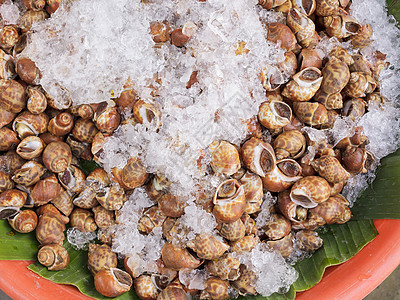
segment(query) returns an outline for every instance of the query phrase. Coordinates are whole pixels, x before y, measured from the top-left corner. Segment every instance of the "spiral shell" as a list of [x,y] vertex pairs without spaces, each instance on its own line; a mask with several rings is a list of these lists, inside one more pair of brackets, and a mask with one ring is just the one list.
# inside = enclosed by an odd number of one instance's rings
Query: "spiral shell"
[[249,214],[255,213],[255,212],[259,211],[262,203],[263,193],[263,186],[261,178],[257,175],[248,171],[240,178],[239,183],[243,186],[246,202],[245,212]]
[[97,203],[95,187],[89,185],[84,188],[78,196],[73,199],[73,204],[81,208],[85,209],[89,209],[94,207]]
[[187,299],[186,296],[186,292],[180,283],[178,279],[177,279],[171,283],[163,290],[162,291],[157,298],[159,300],[183,300]]
[[37,256],[39,263],[43,265],[49,269],[47,270],[53,271],[57,271],[65,269],[69,264],[70,259],[67,250],[60,245],[56,244],[49,244],[40,248]]
[[287,50],[288,51],[293,51],[295,54],[299,52],[300,48],[300,47],[297,43],[296,37],[289,27],[282,23],[276,22],[272,22],[267,25],[267,33],[268,31],[267,38],[268,40],[274,43],[276,43],[280,42],[281,47]]
[[291,131],[286,131],[280,134],[274,141],[273,146],[275,153],[277,159],[280,160],[286,158],[298,159],[305,151],[306,145],[306,141],[304,135],[300,131],[296,130],[289,130]]
[[166,267],[174,270],[178,271],[182,269],[194,269],[201,265],[202,261],[197,259],[186,249],[184,249],[169,242],[164,244],[162,251],[162,259]]
[[20,184],[27,186],[30,186],[36,183],[40,180],[40,177],[44,174],[46,170],[43,165],[35,161],[31,161],[24,163],[19,169],[14,172],[14,176],[12,176],[12,179],[15,183]]
[[48,127],[48,131],[53,134],[57,136],[63,136],[69,133],[72,129],[74,125],[72,115],[66,112],[62,112],[55,117],[50,120]]
[[110,210],[119,210],[127,200],[123,189],[118,186],[110,186],[112,187],[107,187],[96,193],[96,198],[99,204],[103,206],[105,209]]
[[83,171],[79,168],[73,165],[71,165],[63,172],[58,173],[58,178],[60,183],[65,189],[70,191],[72,193],[79,193],[83,190],[85,178]]
[[271,145],[265,142],[260,139],[254,138],[249,139],[251,140],[246,141],[243,145],[241,150],[243,162],[248,169],[259,176],[264,177],[267,172],[271,171],[276,163],[275,155],[273,149]]
[[257,245],[260,241],[260,239],[256,236],[252,235],[248,235],[236,241],[232,242],[230,242],[231,248],[231,252],[242,253],[247,252],[251,252]]
[[284,127],[289,124],[292,117],[292,111],[289,105],[285,103],[280,101],[273,100],[269,102],[264,102],[260,105],[258,113],[258,119],[261,124],[265,127],[272,130],[277,129]]
[[143,274],[134,280],[134,284],[135,292],[140,299],[145,300],[156,300],[159,293],[156,285],[153,281],[153,280],[152,276]]
[[197,256],[200,258],[210,260],[216,259],[220,257],[229,249],[229,245],[225,243],[220,241],[213,236],[208,234],[198,234],[194,240],[187,242],[187,246],[196,252]]
[[8,220],[9,223],[12,228],[16,231],[22,233],[28,233],[33,231],[36,227],[38,222],[38,218],[36,214],[33,210],[23,210],[25,211],[21,211],[17,214]]
[[113,102],[106,106],[107,107],[100,111],[96,111],[95,118],[96,127],[102,132],[107,133],[112,133],[119,125],[121,121],[121,118],[116,106],[114,102]]
[[322,247],[323,241],[318,235],[316,232],[309,230],[301,230],[297,232],[295,236],[297,241],[299,242],[299,245],[301,249],[306,251],[311,252],[315,251],[321,247]]
[[297,10],[296,8],[291,8],[287,16],[287,24],[292,30],[295,34],[298,42],[304,48],[314,45],[319,41],[319,37],[315,30],[315,25],[313,21],[304,14]]
[[46,212],[42,214],[39,212],[39,219],[38,224],[36,228],[36,238],[40,244],[44,245],[53,244],[57,244],[61,245],[65,239],[64,232],[66,228],[65,225],[69,221],[62,217],[62,216],[53,206],[54,210],[47,209],[48,205],[40,207]]
[[333,15],[324,17],[324,25],[326,29],[327,34],[332,37],[341,38],[346,38],[357,34],[361,32],[361,24],[355,19],[348,15],[341,14],[337,15]]
[[210,151],[212,152],[211,156],[211,160],[210,164],[214,172],[217,173],[229,176],[235,173],[239,170],[240,166],[240,159],[238,151],[235,146],[225,141],[220,142],[216,141],[210,145]]
[[93,275],[94,275],[100,271],[105,269],[116,268],[117,264],[117,257],[116,253],[112,252],[110,246],[104,244],[102,245],[90,243],[88,253],[88,268]]
[[341,112],[342,115],[350,118],[350,119],[354,121],[362,117],[365,113],[366,109],[366,105],[365,101],[361,98],[355,98],[348,100],[345,102]]
[[283,216],[279,214],[273,213],[270,218],[262,228],[262,230],[267,237],[271,240],[277,240],[282,238],[289,234],[291,230],[291,225],[290,221]]
[[43,142],[39,137],[33,136],[28,136],[19,143],[17,147],[16,152],[23,158],[28,160],[36,158],[40,156],[45,146]]
[[372,41],[370,38],[371,37],[373,32],[370,24],[365,24],[361,27],[361,31],[357,34],[350,37],[351,44],[354,48],[358,48],[361,49],[370,45]]
[[72,130],[72,133],[75,138],[82,142],[91,143],[92,143],[95,136],[99,130],[97,128],[94,123],[90,120],[81,118],[76,121]]
[[43,93],[38,89],[37,88],[32,86],[28,86],[26,89],[27,97],[27,108],[31,113],[35,114],[39,114],[45,111],[45,110],[47,106],[47,100]]
[[0,34],[0,46],[4,49],[11,49],[18,41],[19,37],[18,30],[17,26],[13,25],[6,25],[1,29]]
[[311,162],[312,166],[319,175],[327,180],[328,182],[335,183],[346,181],[351,175],[344,169],[340,163],[335,157],[331,156],[323,156]]
[[46,2],[43,0],[23,0],[23,2],[27,10],[40,10],[45,8]]
[[293,102],[293,109],[295,114],[300,121],[308,125],[314,126],[324,124],[328,122],[328,112],[326,108],[322,104],[318,103],[304,102]]
[[148,177],[148,174],[140,159],[136,157],[134,159],[133,157],[129,159],[127,163],[124,167],[122,171],[121,179],[124,185],[131,189],[141,186],[144,184]]
[[299,11],[307,16],[309,16],[313,14],[316,8],[316,0],[304,0],[298,1],[300,0],[291,0],[294,9],[295,8],[299,10]]
[[54,174],[52,174],[52,175],[36,183],[30,195],[33,201],[35,206],[40,206],[45,204],[51,201],[60,194],[62,188]]
[[258,3],[259,5],[265,9],[271,9],[279,6],[285,3],[287,1],[285,0],[259,0]]
[[299,73],[294,75],[292,80],[286,85],[282,92],[282,95],[292,100],[301,102],[310,100],[313,97],[320,87],[322,82],[323,78],[319,69],[312,67],[301,70]]
[[308,176],[303,178],[298,181],[293,185],[290,193],[290,197],[293,202],[306,208],[312,208],[325,201],[329,199],[330,193],[330,185],[326,180],[321,177],[315,176]]
[[71,163],[72,157],[71,150],[67,143],[61,142],[53,142],[46,146],[43,152],[43,162],[47,169],[55,173],[59,173],[63,172],[68,168]]
[[47,131],[48,123],[50,118],[44,113],[37,114],[33,114],[28,111],[24,111],[14,119],[12,127],[14,131],[18,133],[19,137],[22,139],[26,138],[27,136],[38,135]]
[[262,178],[263,188],[268,191],[275,192],[280,192],[288,188],[292,185],[297,181],[302,178],[301,175],[302,169],[300,165],[294,160],[290,159],[284,159],[277,162],[273,170],[269,172]]
[[92,208],[93,213],[94,211],[95,217],[95,222],[97,226],[101,229],[106,229],[111,226],[115,224],[115,220],[114,211],[110,211],[105,209],[101,206],[97,206]]
[[61,211],[64,215],[69,216],[74,208],[73,201],[74,194],[69,190],[63,190],[51,201],[54,206]]
[[339,0],[319,0],[317,1],[316,2],[316,8],[315,12],[317,16],[325,16],[336,15],[339,11]]
[[16,146],[19,142],[19,140],[16,133],[10,129],[6,127],[2,127],[4,128],[0,128],[0,151],[6,151],[10,150]]
[[368,94],[373,92],[376,88],[377,84],[374,78],[369,75],[365,74],[361,72],[352,72],[350,75],[350,79],[343,91],[347,96],[355,98],[360,97],[365,97],[367,93]]
[[338,93],[346,86],[349,81],[350,77],[350,73],[349,68],[346,63],[338,59],[331,59],[325,66],[322,70],[323,79],[321,84],[321,88],[325,93],[330,94]]
[[373,155],[370,152],[363,148],[348,146],[344,152],[342,156],[343,165],[346,169],[348,171],[354,174],[365,173],[372,169],[375,160]]
[[18,27],[20,27],[22,32],[24,33],[28,32],[33,24],[33,23],[41,21],[49,17],[49,15],[46,11],[40,10],[28,10],[20,17]]
[[8,173],[1,171],[0,172],[0,193],[5,191],[8,190],[12,189],[14,187],[14,183],[11,179],[11,177]]
[[27,193],[24,192],[16,189],[10,189],[0,193],[0,207],[15,207],[19,208],[23,207],[26,201],[27,197]]
[[164,176],[159,174],[155,174],[153,178],[146,184],[145,189],[147,194],[150,199],[156,202],[160,199],[161,196],[168,192],[168,190],[171,184],[168,179]]
[[46,11],[50,14],[54,13],[58,8],[62,1],[63,0],[46,0]]
[[156,103],[148,101],[149,102],[147,102],[143,100],[139,100],[137,101],[136,101],[133,107],[133,111],[134,117],[138,123],[143,124],[149,127],[152,123],[155,129],[159,129],[161,125],[161,112]]
[[200,297],[202,297],[202,299],[225,300],[229,299],[230,297],[228,290],[230,286],[229,282],[220,278],[216,277],[211,277],[206,280],[205,284],[205,288],[201,293]]
[[267,241],[266,244],[273,249],[277,251],[281,254],[283,258],[286,258],[290,256],[290,255],[293,251],[293,237],[292,233],[289,233],[289,234],[282,238],[282,239],[271,241]]
[[290,192],[291,191],[287,190],[280,193],[279,192],[277,204],[280,212],[289,220],[295,222],[304,221],[307,217],[307,209],[293,202],[290,198]]
[[226,253],[216,260],[208,261],[205,268],[212,276],[218,276],[223,280],[227,280],[232,281],[237,280],[240,275],[239,271],[240,263],[239,259],[235,257],[232,253]]
[[79,208],[75,208],[72,212],[70,216],[70,221],[71,227],[74,227],[85,233],[88,232],[94,232],[97,228],[93,215],[93,213],[87,210]]
[[350,209],[348,208],[349,202],[341,195],[337,195],[335,196],[329,197],[326,201],[311,209],[310,212],[317,215],[323,219],[327,224],[331,224],[335,223],[342,224],[348,221],[352,217]]
[[282,72],[278,67],[270,65],[271,64],[266,64],[262,70],[260,76],[261,81],[263,86],[266,91],[277,91],[282,83],[284,83],[284,78]]
[[116,268],[109,268],[111,269],[102,270],[97,273],[94,278],[94,282],[96,290],[101,294],[107,297],[116,297],[130,290],[133,283],[131,276],[126,272]]
[[7,125],[12,122],[16,115],[16,114],[9,111],[1,107],[0,108],[0,128]]
[[183,215],[184,214],[184,210],[187,204],[184,200],[177,196],[168,193],[164,195],[159,199],[158,203],[161,210],[166,216],[170,217],[177,218]]
[[300,71],[307,68],[312,67],[320,69],[322,68],[322,60],[317,50],[310,48],[304,48],[306,49],[302,49],[301,53],[299,55],[299,59]]
[[230,223],[235,221],[240,218],[244,211],[246,206],[246,202],[244,190],[243,186],[240,185],[238,181],[234,179],[230,179],[223,182],[219,185],[215,193],[213,200],[214,206],[213,213],[216,218],[222,222]]

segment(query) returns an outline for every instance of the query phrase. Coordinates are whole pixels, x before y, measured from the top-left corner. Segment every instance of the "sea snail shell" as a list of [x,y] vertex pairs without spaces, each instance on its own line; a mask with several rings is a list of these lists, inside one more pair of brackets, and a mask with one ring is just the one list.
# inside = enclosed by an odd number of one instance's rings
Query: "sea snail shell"
[[56,244],[49,244],[51,245],[46,245],[41,248],[38,253],[38,259],[39,263],[40,263],[48,268],[48,270],[54,271],[63,270],[68,266],[69,262],[69,256],[67,250],[60,245]]

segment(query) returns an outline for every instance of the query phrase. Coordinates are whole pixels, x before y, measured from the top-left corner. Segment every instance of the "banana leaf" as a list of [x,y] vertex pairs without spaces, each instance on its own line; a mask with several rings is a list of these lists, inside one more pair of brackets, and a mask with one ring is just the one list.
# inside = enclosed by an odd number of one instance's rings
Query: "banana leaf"
[[400,1],[398,0],[388,0],[386,1],[389,14],[393,15],[398,22],[400,19]]

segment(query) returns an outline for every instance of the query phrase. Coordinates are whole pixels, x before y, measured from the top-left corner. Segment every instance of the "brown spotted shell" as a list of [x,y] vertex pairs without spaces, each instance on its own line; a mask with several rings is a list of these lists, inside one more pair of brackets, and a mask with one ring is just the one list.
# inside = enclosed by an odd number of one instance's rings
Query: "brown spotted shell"
[[303,250],[310,252],[316,251],[318,249],[323,246],[323,241],[318,235],[318,233],[310,230],[299,230],[295,235],[296,239],[299,243],[300,248]]
[[116,297],[130,290],[133,283],[131,276],[126,272],[116,268],[111,268],[109,269],[105,269],[100,271],[95,275],[94,280],[95,287],[98,292],[103,295],[107,297]]
[[54,174],[50,175],[52,176],[47,177],[44,179],[37,182],[33,188],[30,194],[35,206],[40,206],[45,204],[51,201],[56,197],[59,195],[62,190],[62,188]]
[[131,189],[138,187],[143,185],[148,177],[148,174],[140,159],[136,157],[133,157],[129,159],[127,163],[124,167],[122,171],[121,179],[124,185]]
[[313,67],[309,67],[300,71],[300,72],[294,75],[292,80],[286,85],[282,92],[283,96],[295,101],[301,102],[310,100],[313,97],[320,87],[323,80],[323,78],[319,69]]
[[16,189],[10,189],[0,193],[0,207],[16,207],[20,208],[23,207],[26,201],[27,197],[27,193]]
[[205,269],[213,276],[217,276],[224,280],[228,280],[232,281],[236,280],[240,276],[239,269],[240,263],[239,259],[235,257],[232,253],[225,253],[224,255],[217,259],[206,262]]
[[44,245],[53,244],[58,244],[62,245],[65,237],[64,234],[65,228],[66,230],[65,224],[68,223],[68,219],[63,218],[61,214],[53,207],[55,209],[46,209],[50,206],[41,206],[42,211],[45,211],[45,213],[39,213],[39,219],[38,224],[36,228],[36,238],[40,244]]
[[28,160],[36,158],[40,156],[45,146],[45,145],[41,138],[40,138],[36,136],[28,136],[19,143],[17,147],[16,152],[23,158]]
[[39,263],[45,266],[52,271],[56,271],[65,269],[69,264],[70,259],[69,258],[69,254],[65,248],[58,244],[50,244],[44,246],[40,248],[37,256]]
[[71,165],[63,172],[58,173],[58,178],[60,183],[65,189],[70,191],[72,193],[79,193],[83,190],[85,178],[85,175],[81,169],[73,165]]
[[369,38],[371,37],[373,32],[370,24],[365,24],[361,27],[361,31],[358,34],[354,35],[353,34],[350,38],[351,43],[354,48],[358,48],[360,49],[366,47],[371,44],[372,40]]
[[46,0],[46,11],[50,14],[54,13],[58,8],[62,1],[63,0]]
[[26,57],[22,57],[17,59],[16,66],[16,71],[18,75],[22,80],[28,84],[33,85],[37,85],[39,81],[40,76],[40,72],[35,63],[30,58]]
[[291,189],[290,197],[293,202],[306,208],[312,208],[325,201],[329,199],[330,193],[330,186],[328,182],[324,178],[316,176],[308,176],[301,179],[294,184]]
[[17,44],[19,38],[18,29],[15,25],[6,25],[4,26],[3,26],[0,32],[0,45],[3,49],[7,49],[7,50],[11,48],[15,45]]
[[271,145],[257,138],[251,138],[243,144],[241,151],[242,155],[243,162],[247,169],[260,176],[264,177],[267,172],[271,171],[276,163],[276,158],[273,149]]
[[63,172],[71,165],[72,155],[70,147],[66,143],[62,142],[53,142],[49,144],[44,148],[42,159],[43,157],[43,162],[47,169],[55,173],[59,173]]
[[18,145],[19,141],[18,137],[16,133],[10,129],[6,127],[2,127],[4,128],[0,128],[0,151],[7,151],[12,149],[15,148],[16,145]]
[[98,244],[90,243],[88,253],[88,268],[93,275],[102,270],[106,269],[115,268],[117,265],[117,254],[111,251],[111,247],[105,244],[102,245]]
[[79,208],[75,208],[70,215],[70,226],[78,229],[82,232],[86,233],[87,232],[94,232],[97,228],[97,226],[94,219],[93,214],[91,211]]
[[92,143],[95,136],[99,130],[97,128],[93,122],[89,119],[85,119],[81,118],[76,121],[72,130],[72,133],[75,138],[82,142],[91,143]]
[[339,0],[319,0],[317,1],[316,2],[316,8],[315,12],[317,16],[325,16],[336,15],[339,11]]
[[303,13],[295,8],[291,8],[287,16],[287,23],[288,25],[296,35],[297,40],[302,47],[306,48],[316,44],[319,40],[319,37],[315,30],[315,26],[314,22]]
[[293,109],[296,116],[300,121],[308,125],[314,126],[324,124],[328,122],[328,112],[326,108],[322,104],[318,103],[304,102],[293,102]]
[[166,177],[160,174],[155,174],[149,182],[145,185],[145,189],[148,196],[152,201],[158,202],[161,196],[167,193],[171,183]]
[[307,209],[293,202],[290,198],[290,190],[286,190],[280,193],[279,192],[277,204],[279,210],[288,220],[293,221],[304,221],[307,217]]
[[23,0],[24,6],[25,4],[26,9],[31,10],[39,10],[44,9],[45,5],[46,5],[46,1],[44,0]]
[[217,239],[213,236],[208,234],[198,234],[194,240],[187,242],[187,246],[196,252],[197,256],[200,258],[209,260],[216,259],[220,257],[229,249],[229,245]]
[[328,62],[322,70],[323,79],[321,84],[321,88],[325,93],[330,94],[338,93],[346,86],[349,81],[350,77],[350,73],[349,68],[346,63],[338,59]]
[[251,252],[256,246],[260,241],[260,239],[256,236],[252,235],[248,235],[236,241],[232,242],[230,242],[231,250],[233,252],[240,253],[247,252]]
[[149,208],[143,212],[143,216],[139,219],[138,226],[138,230],[142,233],[147,234],[151,232],[155,227],[158,227],[163,225],[163,223],[167,217],[162,211],[158,205]]
[[177,218],[183,215],[184,214],[184,210],[186,206],[187,205],[185,201],[179,197],[169,193],[164,195],[159,199],[158,203],[161,210],[166,216],[170,217]]
[[57,136],[63,136],[69,133],[72,129],[74,125],[73,120],[73,118],[71,114],[67,112],[62,112],[55,117],[53,118],[49,121],[48,130],[51,133]]
[[334,57],[340,60],[345,63],[347,64],[345,65],[352,66],[350,65],[354,64],[354,60],[352,56],[349,54],[347,50],[342,47],[338,45],[334,46],[329,55],[331,58]]
[[121,121],[121,117],[119,113],[115,104],[116,103],[110,103],[103,109],[99,111],[96,111],[95,116],[95,123],[97,128],[102,132],[111,134],[119,125]]
[[228,290],[230,286],[229,282],[220,278],[216,277],[210,277],[212,278],[208,278],[205,282],[205,288],[201,293],[200,297],[209,297],[214,300],[226,300],[230,298],[230,295],[228,294]]
[[162,251],[162,259],[166,267],[178,271],[184,269],[194,269],[201,265],[202,261],[201,261],[196,258],[191,254],[190,254],[188,250],[180,247],[169,242],[164,244]]
[[322,60],[319,54],[315,49],[309,48],[304,48],[306,49],[302,49],[301,53],[299,55],[299,62],[300,70],[302,70],[310,67],[314,67],[320,69],[322,68]]
[[266,225],[262,227],[262,230],[267,237],[271,240],[277,240],[282,238],[289,234],[291,230],[291,225],[290,221],[283,216],[279,214],[273,213],[275,214],[271,214],[270,218],[266,223]]
[[144,274],[139,276],[139,277],[134,279],[134,284],[135,292],[138,297],[143,300],[156,300],[159,293],[159,292],[156,285],[153,281],[152,275],[148,275]]
[[24,33],[28,32],[33,24],[34,23],[41,21],[49,17],[49,15],[46,11],[42,10],[28,10],[20,17],[18,27],[20,27],[22,32]]
[[271,9],[280,6],[286,2],[285,0],[259,0],[258,3],[259,5],[265,9]]
[[263,184],[261,178],[257,175],[248,171],[240,178],[239,183],[243,186],[246,202],[245,213],[252,214],[259,211],[262,203],[263,193]]
[[275,192],[280,192],[287,189],[291,186],[297,181],[302,178],[301,176],[302,170],[301,166],[294,160],[290,159],[284,159],[277,162],[273,170],[269,172],[263,178],[262,176],[263,189],[268,191]]
[[8,190],[12,189],[14,187],[14,183],[11,179],[11,178],[10,174],[6,173],[7,172],[0,171],[0,193],[5,191]]
[[348,146],[342,155],[342,159],[343,165],[346,169],[348,171],[354,174],[365,173],[369,171],[372,167],[375,160],[373,156],[370,152],[363,148]]
[[94,211],[96,225],[101,229],[106,229],[111,226],[115,224],[115,216],[114,211],[111,211],[107,210],[101,206],[97,206],[92,208],[93,213]]
[[12,179],[15,183],[24,185],[25,186],[30,186],[36,183],[40,180],[40,178],[46,171],[45,167],[39,163],[35,161],[29,161],[25,163],[20,167],[20,168],[15,171],[13,177],[12,175]]
[[296,37],[289,27],[282,23],[276,22],[272,22],[267,25],[267,33],[268,31],[267,38],[268,40],[274,43],[276,43],[280,42],[281,47],[287,50],[288,51],[293,51],[294,53],[298,53],[300,49],[300,47],[297,43]]
[[243,186],[235,179],[230,179],[221,183],[218,187],[215,193],[213,200],[214,205],[213,212],[214,215],[219,221],[228,223],[236,221],[244,212],[246,206],[246,202],[244,190]]
[[38,218],[36,213],[32,210],[23,210],[25,211],[21,211],[10,219],[8,221],[11,227],[16,231],[22,233],[28,233],[33,231],[36,227],[38,222]]
[[311,164],[312,166],[319,175],[327,180],[328,182],[335,183],[346,181],[351,175],[345,170],[341,164],[335,157],[331,156],[323,156],[319,158],[312,161]]
[[278,129],[284,127],[289,124],[292,116],[292,111],[289,105],[288,106],[285,102],[273,100],[271,101],[263,102],[259,108],[258,115],[258,119],[261,124],[265,127],[269,129]]
[[44,113],[37,114],[33,114],[28,111],[23,111],[14,119],[12,127],[14,131],[16,131],[21,139],[23,139],[28,136],[38,135],[43,133],[47,131],[48,123],[50,118]]
[[316,94],[314,98],[314,100],[324,105],[326,109],[330,110],[331,109],[341,109],[343,106],[342,94],[338,93],[329,94],[320,89]]
[[295,8],[298,9],[300,12],[308,16],[312,15],[314,12],[316,8],[316,0],[303,0],[301,1],[291,1],[294,9]]
[[347,84],[343,91],[348,96],[354,98],[361,97],[365,97],[367,93],[368,94],[373,92],[377,86],[377,84],[374,78],[369,75],[365,74],[361,72],[352,72],[350,75],[350,79]]
[[279,160],[286,158],[290,158],[295,159],[299,158],[304,152],[306,148],[306,141],[304,135],[298,130],[289,130],[291,131],[286,131],[277,136],[273,143],[273,147],[275,152],[276,158]]
[[293,237],[292,233],[289,233],[288,235],[281,239],[272,241],[267,241],[266,244],[273,249],[277,251],[285,258],[289,257],[290,255],[293,251]]
[[257,275],[250,269],[245,265],[243,264],[241,265],[240,266],[240,277],[236,280],[232,282],[232,285],[238,290],[239,294],[244,296],[247,295],[256,295],[257,293],[255,286],[256,286]]
[[63,190],[51,201],[54,206],[61,211],[64,215],[69,216],[74,208],[73,201],[74,193],[69,190],[65,190],[61,189]]
[[178,279],[176,279],[176,280],[169,284],[168,285],[165,289],[163,289],[157,298],[157,300],[185,300],[187,299],[186,292],[182,285],[180,283]]
[[25,92],[24,88],[21,84],[14,80],[0,79],[0,105],[5,109],[13,113],[19,113],[25,107],[26,103]]
[[135,120],[139,123],[148,126],[153,123],[155,128],[155,129],[159,129],[161,125],[161,112],[156,103],[149,101],[139,100],[137,101],[136,101],[133,107],[133,112]]
[[153,37],[152,38],[155,43],[163,43],[167,42],[170,38],[171,32],[171,28],[167,22],[166,21],[162,22],[159,21],[155,22],[150,22],[150,31]]
[[239,154],[237,148],[233,145],[225,141],[220,142],[216,141],[210,145],[210,149],[212,153],[211,156],[211,160],[210,164],[214,172],[217,173],[229,176],[235,173],[239,170],[240,166],[240,159]]
[[311,209],[310,212],[317,215],[322,218],[327,224],[331,224],[336,223],[341,224],[346,222],[352,217],[350,209],[348,208],[349,202],[341,195],[338,195],[330,197],[326,201]]
[[73,204],[78,207],[85,209],[89,209],[94,207],[97,203],[95,187],[89,185],[84,188],[78,196],[73,199]]
[[338,14],[340,15],[335,15],[324,17],[323,23],[326,29],[326,32],[329,36],[339,38],[346,38],[357,34],[361,32],[361,24],[354,18],[347,14]]
[[9,111],[0,106],[0,128],[1,128],[12,122],[16,115],[16,114]]
[[125,193],[123,189],[116,185],[110,187],[106,187],[96,193],[96,198],[99,204],[108,210],[117,210],[121,209],[123,205],[126,201],[126,197]]

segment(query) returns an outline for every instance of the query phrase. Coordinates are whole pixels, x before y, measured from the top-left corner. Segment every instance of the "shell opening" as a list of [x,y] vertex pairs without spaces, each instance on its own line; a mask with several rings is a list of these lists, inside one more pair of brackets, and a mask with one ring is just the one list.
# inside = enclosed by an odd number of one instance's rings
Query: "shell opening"
[[357,22],[347,21],[349,22],[345,22],[345,27],[348,32],[353,34],[357,34],[361,29],[361,28],[360,24],[356,23]]
[[42,143],[40,141],[34,140],[33,141],[29,141],[25,142],[19,147],[19,151],[25,153],[31,152],[36,150],[42,146]]
[[237,185],[235,181],[228,181],[221,185],[219,189],[218,190],[218,198],[229,198],[234,196],[237,190]]
[[262,173],[266,173],[270,171],[274,168],[273,163],[274,160],[271,154],[267,151],[263,149],[262,150],[260,154],[259,167],[261,168],[262,172]]
[[273,113],[278,116],[290,120],[292,113],[291,109],[286,103],[282,102],[273,101],[270,106]]
[[306,69],[303,73],[302,72],[301,79],[308,81],[313,81],[319,78],[320,76],[320,74],[314,70],[310,69]]
[[110,268],[111,271],[116,280],[120,283],[118,284],[130,286],[132,285],[132,279],[130,275],[126,272],[115,268]]
[[300,176],[301,174],[301,167],[297,162],[290,160],[285,160],[277,163],[277,167],[279,168],[282,173],[289,177],[293,177]]
[[13,217],[19,212],[19,208],[15,207],[0,207],[0,219],[9,219]]
[[306,220],[307,216],[307,209],[301,206],[296,206],[296,213],[295,217],[297,221],[302,221]]
[[366,154],[365,162],[364,163],[364,167],[366,170],[370,170],[372,167],[374,162],[374,158],[372,154],[371,153],[367,151]]
[[302,0],[302,7],[305,12],[306,15],[309,15],[313,7],[313,1],[307,0]]
[[305,208],[312,208],[317,206],[317,203],[316,203],[310,199],[310,198],[305,191],[298,189],[296,189],[291,191],[290,196],[291,200],[296,204],[301,206]]

